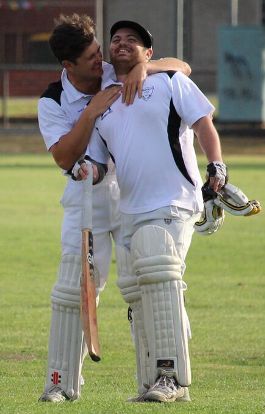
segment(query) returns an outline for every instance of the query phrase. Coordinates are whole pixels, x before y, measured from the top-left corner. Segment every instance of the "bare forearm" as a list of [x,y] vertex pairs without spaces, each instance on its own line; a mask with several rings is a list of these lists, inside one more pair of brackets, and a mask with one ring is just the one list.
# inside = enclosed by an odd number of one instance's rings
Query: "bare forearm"
[[218,133],[212,122],[211,116],[207,116],[200,119],[193,125],[193,129],[198,139],[198,141],[202,150],[205,154],[207,158],[209,163],[213,161],[222,161],[222,154],[220,141]]
[[179,59],[170,57],[169,57],[157,60],[152,60],[147,63],[147,72],[149,75],[154,73],[167,71],[171,70],[175,71],[179,71],[183,73],[188,76],[191,74],[191,69],[189,65],[185,62]]
[[115,86],[106,90],[98,92],[91,100],[88,106],[83,111],[80,117],[74,126],[67,134],[63,135],[57,143],[50,148],[54,158],[59,167],[68,171],[73,165],[84,153],[89,142],[96,118],[101,114],[105,112],[120,95],[121,87],[119,86]]
[[59,141],[54,145],[52,146],[50,150],[58,166],[63,169],[68,170],[72,167],[75,162],[83,155],[86,150],[89,140],[91,134],[93,129],[96,118],[88,112],[83,112],[77,123],[75,125],[70,132],[61,137]]

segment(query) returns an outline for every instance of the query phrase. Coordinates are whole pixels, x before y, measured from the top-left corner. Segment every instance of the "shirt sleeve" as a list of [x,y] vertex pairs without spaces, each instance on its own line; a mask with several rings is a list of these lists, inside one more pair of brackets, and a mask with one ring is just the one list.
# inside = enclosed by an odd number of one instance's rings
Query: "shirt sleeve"
[[191,128],[194,123],[201,118],[209,115],[213,114],[215,108],[194,82],[189,78],[180,72],[176,72],[176,74],[172,78],[172,92],[173,102],[178,114],[185,123]]
[[40,98],[38,105],[38,118],[39,128],[44,140],[44,141],[48,151],[51,146],[58,142],[61,137],[66,134],[71,130],[72,126],[60,105],[59,105],[52,99],[44,97],[46,98]]

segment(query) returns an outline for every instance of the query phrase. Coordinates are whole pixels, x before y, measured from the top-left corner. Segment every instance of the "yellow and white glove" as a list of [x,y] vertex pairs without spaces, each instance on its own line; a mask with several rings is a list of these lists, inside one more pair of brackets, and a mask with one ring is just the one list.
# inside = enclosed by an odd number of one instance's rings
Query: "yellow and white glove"
[[249,200],[247,196],[237,187],[229,183],[225,184],[218,193],[214,192],[208,185],[210,181],[207,181],[202,188],[204,203],[204,211],[199,221],[195,223],[195,231],[202,235],[209,235],[215,233],[221,227],[224,222],[224,211],[236,216],[249,216],[257,214],[262,210],[260,202],[256,200]]
[[243,193],[241,189],[229,183],[227,183],[216,196],[214,200],[215,205],[223,209],[229,213],[233,215],[240,216],[249,216],[257,214],[262,210],[261,205],[259,201],[255,200],[249,200],[247,196]]

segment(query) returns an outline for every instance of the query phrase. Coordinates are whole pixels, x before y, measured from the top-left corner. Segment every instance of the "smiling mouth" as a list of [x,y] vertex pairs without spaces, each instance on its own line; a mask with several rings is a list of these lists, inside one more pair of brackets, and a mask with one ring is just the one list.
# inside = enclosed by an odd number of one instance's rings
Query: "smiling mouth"
[[131,52],[126,49],[120,49],[116,52],[119,54],[127,54]]

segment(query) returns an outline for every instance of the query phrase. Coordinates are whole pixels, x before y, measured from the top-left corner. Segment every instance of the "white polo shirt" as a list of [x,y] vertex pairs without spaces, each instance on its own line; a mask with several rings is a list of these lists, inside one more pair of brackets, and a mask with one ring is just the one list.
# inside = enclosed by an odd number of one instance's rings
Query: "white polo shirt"
[[[192,81],[180,72],[168,72],[148,76],[144,83],[142,98],[136,97],[133,105],[127,106],[119,98],[96,122],[89,146],[89,155],[98,162],[107,163],[110,152],[115,161],[117,178],[121,193],[120,209],[123,213],[132,214],[148,212],[169,205],[174,205],[197,212],[203,210],[203,203],[201,191],[202,182],[199,171],[193,144],[194,136],[193,132],[190,128],[197,120],[214,112],[214,107]],[[108,82],[103,86],[107,87],[112,82]]]
[[[69,81],[65,70],[63,70],[61,76],[61,80],[50,84],[39,100],[38,105],[38,118],[40,131],[44,139],[45,144],[48,150],[53,145],[59,141],[60,137],[64,135],[70,131],[93,96],[84,94],[76,89]],[[103,61],[103,72],[102,81],[105,82],[113,76],[113,66]]]

